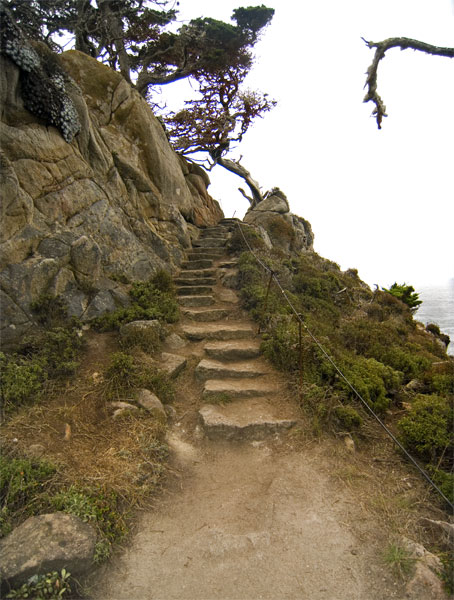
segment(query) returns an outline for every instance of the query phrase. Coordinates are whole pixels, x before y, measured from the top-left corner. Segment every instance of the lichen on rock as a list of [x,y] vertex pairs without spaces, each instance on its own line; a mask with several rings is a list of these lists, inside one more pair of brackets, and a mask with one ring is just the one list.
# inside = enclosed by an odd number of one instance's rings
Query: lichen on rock
[[20,79],[24,104],[29,111],[49,124],[55,126],[61,133],[66,142],[70,143],[80,130],[81,126],[78,114],[74,105],[66,90],[66,84],[69,80],[68,76],[60,66],[56,57],[43,43],[29,41],[14,21],[10,13],[4,6],[0,4],[0,52],[14,62],[20,68]]

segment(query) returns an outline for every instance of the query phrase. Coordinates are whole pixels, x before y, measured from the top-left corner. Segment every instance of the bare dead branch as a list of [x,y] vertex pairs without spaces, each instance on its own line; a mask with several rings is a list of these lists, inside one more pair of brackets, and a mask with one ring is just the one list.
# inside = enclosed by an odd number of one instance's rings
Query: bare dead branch
[[367,88],[367,92],[364,98],[364,102],[372,101],[376,106],[371,115],[375,116],[378,127],[380,130],[383,118],[387,116],[386,111],[386,106],[377,91],[377,73],[380,60],[384,58],[386,51],[392,48],[398,47],[404,50],[409,48],[414,50],[421,51],[427,54],[452,58],[454,57],[454,48],[442,47],[435,46],[424,42],[403,37],[389,38],[380,42],[376,43],[362,39],[370,49],[375,48],[375,54],[372,62],[367,71],[367,77],[365,87]]

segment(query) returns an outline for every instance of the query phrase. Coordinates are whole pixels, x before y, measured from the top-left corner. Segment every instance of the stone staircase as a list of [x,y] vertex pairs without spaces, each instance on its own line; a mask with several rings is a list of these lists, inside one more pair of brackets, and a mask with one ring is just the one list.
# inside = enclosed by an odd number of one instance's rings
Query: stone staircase
[[[201,397],[204,403],[199,410],[199,421],[206,436],[210,439],[248,439],[259,440],[292,427],[296,422],[292,411],[283,398],[285,385],[271,366],[260,354],[260,339],[252,322],[240,309],[236,293],[222,285],[221,276],[235,268],[237,262],[226,256],[225,247],[235,220],[224,219],[219,225],[204,229],[188,255],[175,282],[183,316],[181,330],[192,346],[191,351],[199,360],[193,374],[201,387]],[[288,414],[288,418],[282,419],[282,413]]]

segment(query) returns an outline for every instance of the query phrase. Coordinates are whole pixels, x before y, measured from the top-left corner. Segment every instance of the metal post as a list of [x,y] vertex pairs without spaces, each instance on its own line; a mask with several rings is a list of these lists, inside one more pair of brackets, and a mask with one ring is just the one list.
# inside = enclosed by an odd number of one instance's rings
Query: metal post
[[[268,283],[265,299],[265,303],[262,315],[262,317],[265,315],[267,308],[268,299],[271,285],[274,272],[270,270],[270,277]],[[259,323],[258,332],[259,335],[261,332],[261,323]]]

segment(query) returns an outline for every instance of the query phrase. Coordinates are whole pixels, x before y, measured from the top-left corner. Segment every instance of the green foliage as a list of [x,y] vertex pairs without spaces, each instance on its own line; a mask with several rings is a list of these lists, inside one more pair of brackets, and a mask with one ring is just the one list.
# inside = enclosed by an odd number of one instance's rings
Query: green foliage
[[167,273],[163,271],[159,271],[156,275],[147,282],[134,282],[129,292],[132,302],[131,306],[107,313],[93,320],[92,323],[97,330],[106,331],[117,329],[123,324],[137,320],[153,320],[155,319],[169,323],[174,323],[178,321],[180,316],[179,308],[175,293],[175,288],[171,276]]
[[362,422],[362,419],[357,410],[350,406],[345,406],[341,405],[334,408],[334,415],[340,427],[344,430],[349,432],[361,426]]
[[30,515],[36,507],[56,472],[55,466],[45,461],[22,458],[13,458],[3,453],[0,457],[0,502],[1,506],[0,521],[0,536],[6,535],[10,530],[12,520],[20,514]]
[[127,532],[124,516],[119,511],[119,502],[115,493],[106,494],[100,490],[91,489],[85,490],[72,485],[69,488],[58,493],[49,499],[55,510],[62,511],[75,516],[92,525],[98,530],[98,539],[94,558],[95,562],[100,562],[110,555],[112,544],[122,538]]
[[454,404],[453,399],[444,398],[437,395],[418,395],[413,403],[410,413],[398,422],[398,426],[401,433],[401,439],[406,448],[424,460],[436,462],[443,456],[452,456],[454,449],[454,437],[452,426],[454,419]]
[[4,598],[21,600],[25,599],[38,600],[59,600],[64,597],[68,597],[71,592],[70,579],[70,573],[63,569],[59,572],[51,572],[44,575],[35,575],[29,578],[28,582],[17,588],[9,591]]
[[43,294],[30,304],[30,308],[35,315],[37,322],[47,328],[49,328],[67,323],[68,319],[67,310],[65,303],[60,297],[56,297],[49,294]]
[[242,252],[248,252],[250,246],[254,250],[265,248],[265,244],[263,239],[255,228],[242,224],[241,227],[241,231],[238,227],[234,230],[232,235],[228,242],[227,248],[230,253],[234,254]]
[[[402,378],[402,374],[372,358],[366,358],[359,356],[345,360],[344,372],[347,378],[353,386],[372,409],[378,412],[382,413],[389,407],[390,401],[388,394],[400,385]],[[340,379],[337,385],[353,398],[357,397],[344,379]]]
[[419,294],[417,294],[412,286],[405,284],[399,284],[398,285],[396,281],[389,289],[381,288],[386,292],[399,299],[407,305],[411,310],[415,311],[423,302],[419,299]]
[[389,566],[390,566],[394,573],[398,575],[402,578],[404,578],[409,575],[412,571],[416,561],[407,549],[397,544],[394,543],[389,545],[383,556],[384,562]]
[[17,356],[13,357],[0,353],[0,393],[3,409],[7,412],[20,405],[39,400],[43,389],[43,382],[45,381],[46,375],[43,368],[39,362],[22,358]]
[[435,483],[440,489],[448,500],[452,503],[454,503],[454,472],[448,472],[439,468],[437,468],[432,465],[428,465],[427,469],[432,479]]

